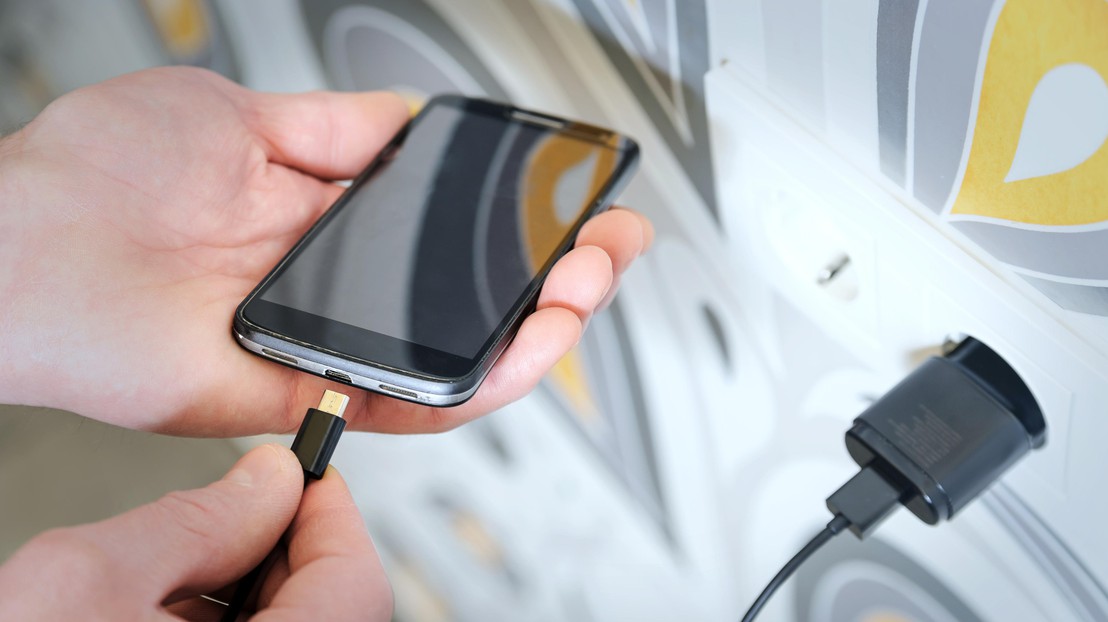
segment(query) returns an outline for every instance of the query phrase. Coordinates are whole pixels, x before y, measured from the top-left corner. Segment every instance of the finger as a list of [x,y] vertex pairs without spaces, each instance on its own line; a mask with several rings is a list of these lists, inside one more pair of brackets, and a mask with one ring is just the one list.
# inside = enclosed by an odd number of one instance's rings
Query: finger
[[314,92],[298,94],[251,93],[243,96],[244,120],[265,148],[270,160],[327,179],[348,179],[360,172],[409,118],[408,106],[398,95],[386,92],[354,93]]
[[646,216],[640,212],[620,205],[616,205],[612,207],[612,211],[617,210],[628,212],[634,215],[639,221],[643,229],[644,237],[643,249],[642,252],[646,252],[652,247],[655,236],[655,230],[652,221]]
[[270,601],[259,600],[260,613],[253,619],[262,622],[311,619],[340,620],[352,619],[389,620],[392,614],[392,592],[376,552],[360,514],[342,478],[334,468],[329,468],[322,479],[306,488],[301,505],[289,529],[288,544],[288,575]]
[[619,291],[621,280],[621,275],[614,275],[612,283],[604,297],[597,306],[595,312],[600,312],[606,310],[610,305]]
[[153,604],[174,602],[185,597],[208,592],[238,579],[261,561],[274,546],[296,511],[303,485],[302,470],[294,455],[287,449],[274,445],[267,445],[253,450],[240,459],[223,479],[205,488],[169,494],[157,501],[114,518],[78,529],[86,530],[85,536],[111,554],[119,570],[130,573],[134,592],[153,599]]
[[252,201],[242,218],[254,220],[259,225],[243,228],[244,237],[236,240],[241,246],[251,245],[248,253],[237,247],[229,251],[226,272],[236,273],[253,282],[260,280],[289,250],[339,197],[345,189],[334,183],[322,181],[296,170],[274,165],[270,167],[267,181],[270,185],[260,195],[261,200]]
[[291,575],[288,562],[287,546],[282,554],[278,555],[266,575],[262,585],[258,591],[256,603],[250,603],[251,609],[255,611],[269,605]]
[[238,274],[258,279],[272,269],[274,265],[303,235],[307,230],[344,190],[336,184],[320,180],[299,171],[276,165],[271,165],[262,181],[249,190],[251,195],[235,218],[247,225],[227,232],[225,239],[227,246],[220,249],[222,253],[212,253],[209,261],[203,267],[226,274]]
[[518,400],[530,392],[548,371],[578,343],[585,327],[576,315],[566,308],[555,306],[538,311],[527,318],[521,327],[515,339],[490,373],[473,399],[463,406],[468,407],[464,414],[468,421]]
[[554,306],[562,307],[573,311],[580,319],[582,323],[586,323],[611,286],[613,279],[613,265],[608,253],[595,246],[578,246],[559,260],[550,271],[540,293],[536,308],[540,310]]
[[631,210],[618,209],[608,211],[589,220],[582,228],[578,235],[576,242],[576,246],[595,246],[601,248],[610,256],[614,273],[620,274],[644,251],[646,239],[646,233],[642,220]]
[[[652,246],[655,234],[652,222],[647,217],[636,211],[615,205],[613,209],[593,219],[583,227],[582,235],[578,236],[577,245],[592,243],[604,247],[613,257],[613,280],[605,296],[596,307],[596,312],[608,308],[618,292],[622,274],[637,257],[644,253]],[[641,231],[641,240],[636,245],[635,228],[627,217],[633,217]],[[636,246],[640,247],[637,253],[629,252]]]

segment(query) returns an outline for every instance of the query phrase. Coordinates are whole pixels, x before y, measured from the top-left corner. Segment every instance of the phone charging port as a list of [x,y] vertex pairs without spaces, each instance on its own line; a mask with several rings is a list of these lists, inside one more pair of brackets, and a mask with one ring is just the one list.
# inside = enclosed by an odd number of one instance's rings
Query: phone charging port
[[325,369],[325,376],[334,380],[348,384],[352,383],[350,376],[344,373],[335,370],[329,369]]

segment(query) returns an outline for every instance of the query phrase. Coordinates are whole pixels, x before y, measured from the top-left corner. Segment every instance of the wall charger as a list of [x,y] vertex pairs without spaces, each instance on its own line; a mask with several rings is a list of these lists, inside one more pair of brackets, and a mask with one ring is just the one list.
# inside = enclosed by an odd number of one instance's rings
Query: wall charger
[[1046,444],[1046,426],[1041,410],[1028,386],[1000,355],[972,336],[944,348],[944,355],[930,358],[858,416],[845,436],[846,448],[861,470],[826,500],[834,519],[786,564],[761,593],[742,620],[751,622],[779,586],[811,555],[835,535],[847,529],[863,540],[900,504],[931,526],[948,520],[996,481],[1001,475],[1031,451]]
[[826,500],[832,514],[841,514],[851,521],[850,531],[863,538],[900,502],[925,523],[934,525],[953,516],[1032,449],[1045,444],[1046,428],[1043,415],[1028,387],[998,353],[969,336],[939,357],[932,357],[858,416],[846,436],[847,451],[863,471]]

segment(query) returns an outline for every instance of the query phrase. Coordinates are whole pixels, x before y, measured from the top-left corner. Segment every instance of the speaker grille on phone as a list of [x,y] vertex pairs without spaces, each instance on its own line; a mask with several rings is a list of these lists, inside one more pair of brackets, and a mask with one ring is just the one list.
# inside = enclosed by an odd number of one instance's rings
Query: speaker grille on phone
[[534,114],[524,111],[516,110],[511,113],[513,119],[533,124],[541,125],[557,129],[559,129],[565,126],[565,121],[554,118],[550,118],[536,114]]
[[262,354],[268,357],[293,365],[299,365],[298,360],[286,354],[271,350],[267,348],[262,348]]
[[419,395],[415,392],[390,386],[384,384],[380,384],[379,387],[382,390],[402,395],[409,397],[413,399],[418,399]]

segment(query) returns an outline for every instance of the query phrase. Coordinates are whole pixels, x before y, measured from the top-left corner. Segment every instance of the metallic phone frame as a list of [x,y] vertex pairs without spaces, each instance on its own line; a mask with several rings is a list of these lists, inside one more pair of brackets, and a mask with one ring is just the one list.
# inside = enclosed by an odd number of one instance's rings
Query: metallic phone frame
[[[454,406],[467,401],[476,391],[484,375],[473,374],[458,381],[424,380],[412,374],[369,365],[331,354],[326,352],[271,333],[262,332],[240,324],[236,315],[234,337],[242,347],[269,360],[334,381],[346,383],[361,388],[405,400],[433,406]],[[338,377],[334,374],[340,374],[346,378]]]

